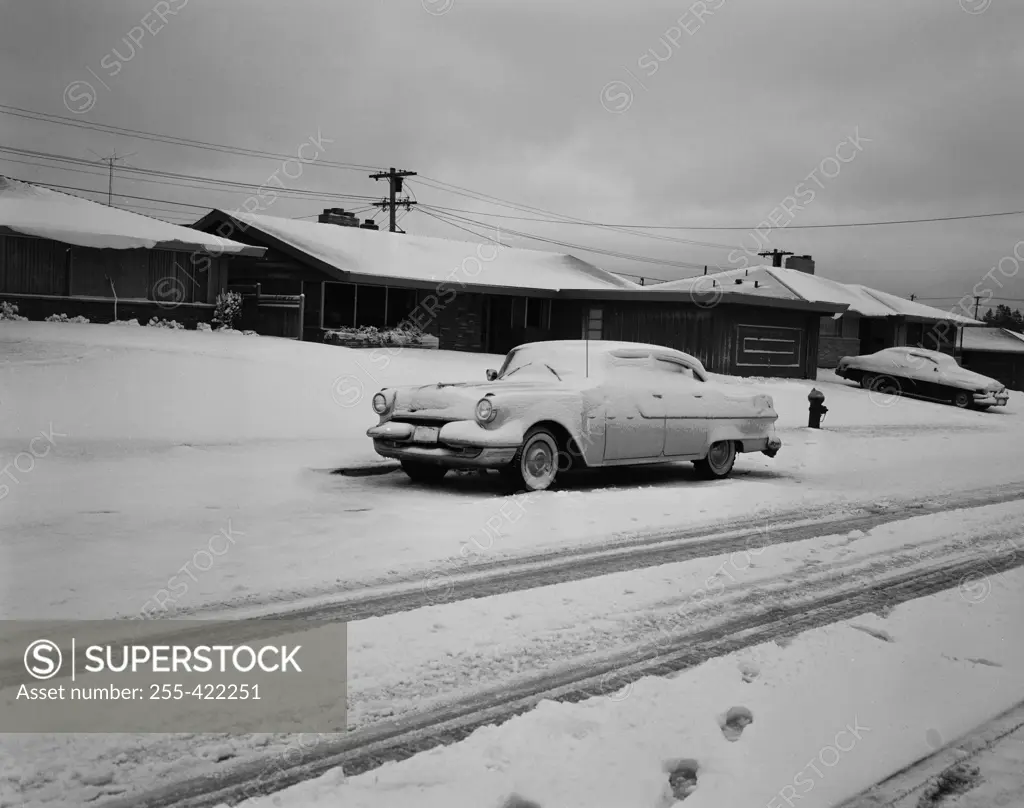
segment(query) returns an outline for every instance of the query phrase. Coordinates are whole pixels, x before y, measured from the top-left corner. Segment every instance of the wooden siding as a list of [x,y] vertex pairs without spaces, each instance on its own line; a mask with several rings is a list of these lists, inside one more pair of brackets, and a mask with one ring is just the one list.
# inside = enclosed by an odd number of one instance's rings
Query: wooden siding
[[15,236],[0,236],[0,292],[14,293],[63,295],[68,293],[68,258],[70,247],[50,240]]
[[[738,375],[764,375],[815,379],[818,342],[819,315],[811,313],[724,304],[710,308],[680,303],[617,301],[573,301],[555,300],[552,320],[551,339],[581,339],[587,322],[594,338],[596,333],[589,315],[592,310],[601,309],[600,338],[662,345],[686,352],[698,358],[710,372]],[[800,345],[796,348],[798,360],[788,366],[768,365],[754,368],[738,362],[741,326],[769,328],[791,328],[800,334]]]
[[1024,354],[1018,353],[1005,353],[982,351],[973,351],[964,349],[961,359],[961,363],[964,368],[993,378],[1005,385],[1011,390],[1024,391]]
[[168,304],[213,303],[218,292],[227,287],[228,257],[178,251],[136,249],[126,250],[100,249],[69,245],[50,240],[23,236],[0,236],[0,292],[11,294],[113,298],[115,292],[118,299],[153,300]]

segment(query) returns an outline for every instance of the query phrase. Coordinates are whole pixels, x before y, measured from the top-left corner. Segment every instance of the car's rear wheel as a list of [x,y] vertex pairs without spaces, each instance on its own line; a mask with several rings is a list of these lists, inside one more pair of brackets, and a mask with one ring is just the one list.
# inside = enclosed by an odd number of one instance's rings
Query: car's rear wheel
[[696,469],[699,475],[706,479],[718,479],[726,477],[732,471],[736,457],[736,444],[731,441],[721,441],[711,445],[707,457],[694,463]]
[[540,491],[549,488],[554,482],[558,472],[558,463],[559,453],[557,440],[551,432],[541,427],[535,427],[526,434],[524,441],[509,466],[502,470],[503,476],[514,490]]
[[438,483],[444,478],[448,470],[446,467],[437,464],[414,460],[406,459],[400,460],[403,471],[415,482],[424,483]]
[[873,388],[883,395],[893,396],[900,395],[901,389],[899,385],[895,380],[888,378],[880,378],[875,383]]
[[955,407],[963,409],[968,407],[972,402],[973,398],[971,394],[963,390],[954,391],[950,401]]

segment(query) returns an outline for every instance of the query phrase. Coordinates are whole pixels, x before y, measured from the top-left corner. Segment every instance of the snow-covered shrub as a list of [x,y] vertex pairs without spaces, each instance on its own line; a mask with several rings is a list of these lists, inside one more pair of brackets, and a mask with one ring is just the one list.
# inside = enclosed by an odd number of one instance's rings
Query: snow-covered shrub
[[215,302],[215,312],[211,322],[225,329],[233,329],[235,323],[241,314],[242,304],[242,295],[233,291],[219,293]]
[[204,322],[200,322],[196,324],[196,330],[203,332],[210,332],[213,330],[210,324]]
[[73,317],[69,317],[65,312],[60,314],[54,314],[50,315],[45,318],[45,322],[76,323],[90,323],[89,319],[81,315]]
[[256,331],[252,330],[244,330],[243,329],[242,334],[248,336],[258,335]]
[[167,329],[182,330],[186,327],[180,323],[173,320],[162,320],[155,316],[147,323],[147,327],[163,328]]
[[2,301],[0,304],[0,321],[26,321],[28,318],[18,314],[18,307],[16,304],[12,304],[6,301]]
[[370,326],[355,328],[344,328],[327,331],[324,335],[325,343],[344,345],[351,347],[416,346],[424,345],[427,339],[422,332],[409,328],[380,329]]
[[133,319],[129,320],[114,320],[107,324],[114,326],[119,326],[140,327],[140,324],[137,319]]

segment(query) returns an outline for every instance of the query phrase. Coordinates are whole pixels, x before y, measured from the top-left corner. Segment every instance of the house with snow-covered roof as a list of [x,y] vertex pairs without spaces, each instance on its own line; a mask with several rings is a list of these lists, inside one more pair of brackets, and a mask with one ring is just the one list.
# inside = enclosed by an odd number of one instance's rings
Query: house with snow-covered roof
[[962,365],[968,369],[996,379],[1012,390],[1024,391],[1024,334],[1003,328],[991,327],[965,329],[963,333],[960,348]]
[[[765,295],[750,287],[719,305],[685,288],[653,295],[648,288],[571,255],[510,247],[379,231],[358,226],[358,220],[328,208],[317,222],[215,210],[193,226],[203,231],[267,248],[264,258],[239,260],[230,269],[233,288],[256,288],[260,294],[303,294],[305,302],[305,339],[320,341],[329,330],[363,327],[392,328],[407,322],[436,337],[439,348],[503,354],[520,343],[551,339],[604,339],[665,345],[697,356],[711,372],[815,378],[818,319],[845,310],[846,304],[805,300],[796,295]],[[797,333],[796,348],[783,356],[751,353],[738,356],[734,348],[738,325]]]
[[33,184],[0,176],[0,300],[17,305],[21,315],[40,320],[51,314],[82,315],[95,322],[109,322],[116,318],[146,321],[155,316],[188,324],[211,321],[217,294],[228,286],[228,265],[236,256],[259,257],[265,249],[198,231]]
[[[984,326],[980,321],[909,300],[859,284],[846,284],[816,275],[813,262],[801,261],[796,268],[761,265],[724,271],[647,287],[655,294],[686,289],[722,302],[728,301],[731,295],[758,294],[767,297],[845,304],[845,309],[833,316],[820,318],[816,339],[817,367],[832,368],[844,356],[873,353],[887,347],[914,345],[954,354],[959,330]],[[737,336],[737,350],[751,355],[751,362],[758,355],[766,356],[766,361],[781,361],[786,350],[790,355],[802,349],[796,331],[781,332],[745,325]]]

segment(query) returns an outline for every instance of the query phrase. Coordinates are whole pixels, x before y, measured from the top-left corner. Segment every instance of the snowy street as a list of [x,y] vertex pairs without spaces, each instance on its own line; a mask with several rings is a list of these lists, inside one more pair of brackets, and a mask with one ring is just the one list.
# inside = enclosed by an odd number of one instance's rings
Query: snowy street
[[[571,475],[555,491],[506,496],[493,476],[451,476],[438,488],[419,487],[397,472],[352,477],[330,471],[374,462],[364,428],[375,421],[367,400],[374,387],[400,382],[477,379],[498,357],[397,350],[366,385],[357,407],[336,395],[338,379],[365,376],[370,352],[249,337],[96,326],[5,323],[0,331],[4,458],[15,456],[41,430],[52,430],[51,449],[14,469],[19,478],[3,501],[4,617],[46,617],[307,614],[349,619],[349,731],[314,750],[315,767],[342,755],[353,775],[364,769],[358,740],[388,730],[406,750],[462,738],[428,729],[446,716],[476,727],[482,706],[516,711],[577,690],[608,706],[568,733],[580,743],[602,722],[635,721],[661,687],[699,687],[706,720],[738,701],[757,716],[742,741],[778,744],[775,711],[754,699],[752,688],[792,686],[791,648],[810,641],[820,654],[860,654],[864,665],[906,664],[877,654],[919,632],[900,623],[934,600],[981,650],[957,656],[995,660],[997,667],[933,662],[954,645],[927,635],[911,643],[923,670],[955,686],[980,675],[1007,677],[988,693],[990,715],[1010,705],[1024,660],[1000,638],[1024,555],[1024,470],[1017,458],[1024,431],[1020,399],[1006,409],[981,414],[907,399],[887,399],[821,373],[817,382],[831,409],[822,430],[805,429],[807,382],[718,378],[718,384],[762,388],[775,398],[783,449],[776,459],[744,454],[732,480],[699,482],[688,464]],[[227,784],[276,764],[296,742],[287,736],[179,736],[4,736],[1,781],[27,806],[74,805],[92,797],[126,798],[126,805],[164,805],[215,775]],[[351,805],[449,805],[466,783],[437,774],[423,782],[415,758],[350,778],[343,792]],[[875,713],[867,723],[892,754],[870,753],[842,778],[807,795],[823,806],[884,776],[918,747]],[[469,755],[487,734],[524,732],[536,722],[558,735],[546,701],[531,713],[425,757]],[[715,805],[715,784],[733,766],[700,731],[686,742],[702,750],[701,804]],[[483,801],[515,790],[522,756],[498,765],[468,791]],[[744,671],[712,710],[702,683],[729,670]],[[550,775],[537,776],[525,797],[558,804],[565,797]],[[416,797],[386,798],[376,785],[391,770],[393,783],[420,782]],[[968,730],[973,709],[932,722],[945,737]],[[318,805],[316,781],[296,789],[294,806]],[[943,704],[939,685],[908,710]],[[639,747],[657,753],[661,730],[653,730]],[[556,709],[595,712],[589,701]],[[616,788],[650,789],[626,778]],[[594,794],[611,786],[597,777]]]

